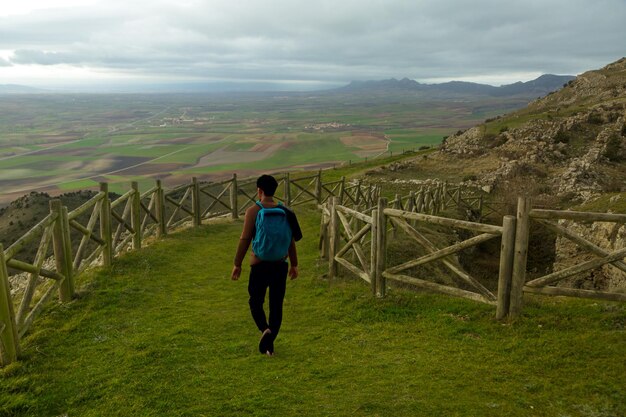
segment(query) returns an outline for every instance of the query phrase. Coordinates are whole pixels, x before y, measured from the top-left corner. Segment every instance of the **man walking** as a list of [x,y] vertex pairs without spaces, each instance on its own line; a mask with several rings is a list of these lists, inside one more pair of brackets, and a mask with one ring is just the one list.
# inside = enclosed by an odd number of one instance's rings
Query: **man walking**
[[[246,210],[242,232],[234,261],[231,279],[238,280],[241,274],[241,266],[247,250],[252,242],[252,252],[250,258],[250,271],[248,287],[250,312],[261,334],[258,351],[271,357],[274,352],[274,342],[279,332],[282,321],[282,310],[286,287],[287,274],[292,280],[298,277],[298,263],[295,242],[301,239],[302,235],[295,214],[289,209],[275,202],[273,197],[278,184],[275,178],[269,175],[263,175],[257,179],[257,192],[258,200],[255,205]],[[267,321],[263,305],[268,287],[269,289],[269,321]],[[290,266],[286,261],[288,257]]]

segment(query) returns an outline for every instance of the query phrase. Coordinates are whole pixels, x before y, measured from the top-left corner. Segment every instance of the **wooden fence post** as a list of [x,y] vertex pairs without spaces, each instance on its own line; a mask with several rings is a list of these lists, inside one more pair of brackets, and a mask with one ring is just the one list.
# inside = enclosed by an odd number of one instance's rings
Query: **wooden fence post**
[[387,198],[379,198],[378,202],[377,213],[378,218],[377,223],[376,273],[376,296],[383,298],[386,294],[386,280],[382,273],[386,267],[386,250],[387,220],[383,210],[387,207]]
[[523,301],[523,287],[525,283],[529,238],[529,234],[531,202],[530,198],[524,197],[518,197],[517,219],[515,241],[515,250],[512,279],[509,312],[509,318],[517,318],[521,313]]
[[13,301],[10,294],[10,289],[3,245],[0,242],[0,365],[4,366],[12,362],[16,361],[19,355],[19,340],[15,318],[13,305]]
[[196,227],[201,225],[201,220],[200,199],[200,195],[199,184],[196,177],[192,177],[192,211],[193,215],[192,218],[193,222],[193,226]]
[[515,239],[516,217],[508,215],[503,218],[503,231],[501,241],[500,264],[497,297],[497,304],[496,319],[500,320],[506,317],[508,313],[510,302],[511,285],[513,269],[513,264],[515,252]]
[[429,213],[431,206],[431,197],[430,188],[426,188],[424,192],[424,207],[423,212],[425,213]]
[[133,191],[131,198],[131,225],[134,231],[133,236],[133,249],[137,250],[141,248],[141,209],[140,200],[141,198],[138,185],[136,181],[131,182],[131,187]]
[[[395,198],[393,202],[392,208],[400,210],[402,210],[401,197],[399,194],[395,194]],[[392,239],[395,239],[397,236],[397,228],[395,224],[392,224]]]
[[[409,200],[407,204],[406,211],[411,212],[415,212],[417,208],[416,197],[415,193],[414,191],[410,191],[409,196]],[[415,227],[416,221],[411,219],[410,224],[414,227]]]
[[445,185],[444,183],[440,183],[439,188],[439,200],[438,211],[441,212],[445,211],[446,206],[445,203]]
[[342,176],[340,185],[338,198],[339,204],[343,205],[344,201],[345,185],[345,176]]
[[156,190],[156,216],[158,220],[157,231],[157,237],[160,238],[167,234],[167,226],[165,220],[165,203],[164,192],[161,181],[157,179],[156,184],[157,189]]
[[291,185],[290,175],[288,171],[285,175],[284,191],[285,197],[284,195],[285,203],[287,206],[291,206],[291,202],[290,183]]
[[53,228],[53,249],[57,271],[66,278],[59,285],[59,298],[61,302],[70,302],[74,294],[73,277],[73,269],[71,251],[71,245],[67,240],[69,236],[69,223],[66,216],[63,216],[63,207],[60,199],[55,199],[49,201],[50,211],[58,215]]
[[321,168],[318,172],[318,174],[316,184],[315,194],[317,199],[317,203],[321,205],[322,199],[322,172]]
[[424,197],[425,199],[424,191],[424,187],[420,187],[420,189],[418,193],[416,204],[416,212],[419,213],[423,213],[425,212],[424,207]]
[[324,207],[325,207],[327,211],[330,204],[329,199],[322,207],[321,213],[320,236],[319,246],[320,254],[320,259],[328,259],[328,249],[329,245],[328,244],[329,240],[328,231],[327,216]]
[[234,172],[233,177],[231,184],[230,196],[231,212],[231,219],[238,219],[238,196],[239,192],[238,191],[237,174]]
[[333,279],[337,274],[337,263],[335,259],[335,256],[337,252],[339,240],[339,226],[338,217],[336,209],[336,205],[338,204],[338,199],[332,196],[329,202],[330,221],[329,226],[329,246],[328,250],[329,264],[329,274],[328,272],[329,279]]
[[[103,265],[109,268],[112,264],[113,253],[112,242],[111,213],[111,203],[108,191],[108,183],[100,183],[100,191],[105,193],[100,210],[100,237],[105,243],[103,250]],[[67,207],[64,211],[64,216],[67,216]]]
[[443,211],[444,210],[447,208],[447,200],[446,202],[447,196],[448,182],[446,181],[445,180],[442,186],[442,203],[441,207]]
[[415,208],[415,192],[410,190],[409,197],[407,204],[406,211],[410,212],[414,212]]
[[378,209],[374,209],[372,212],[371,236],[370,257],[370,275],[372,296],[376,296],[377,290],[377,281],[376,277],[377,271],[377,252],[378,230],[378,222],[379,218],[378,213]]

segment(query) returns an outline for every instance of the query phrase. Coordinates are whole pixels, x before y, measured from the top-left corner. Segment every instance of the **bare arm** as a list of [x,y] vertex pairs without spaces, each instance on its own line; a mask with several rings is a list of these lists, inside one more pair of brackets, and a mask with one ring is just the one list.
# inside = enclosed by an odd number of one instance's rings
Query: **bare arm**
[[245,213],[243,229],[238,245],[234,261],[234,265],[231,277],[231,279],[236,280],[238,279],[241,273],[241,266],[246,253],[248,251],[252,238],[254,230],[257,209],[256,211],[252,206]]
[[289,247],[288,254],[290,265],[289,275],[291,279],[294,279],[298,277],[298,264],[297,251],[294,238],[293,238]]
[[293,268],[298,266],[298,262],[297,251],[294,238],[292,240],[288,250],[288,255],[290,264]]

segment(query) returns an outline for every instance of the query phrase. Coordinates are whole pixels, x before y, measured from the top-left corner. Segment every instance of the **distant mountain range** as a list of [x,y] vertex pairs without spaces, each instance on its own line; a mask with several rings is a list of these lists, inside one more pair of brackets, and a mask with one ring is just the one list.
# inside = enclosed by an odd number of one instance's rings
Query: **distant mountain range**
[[[498,87],[489,85],[469,82],[455,81],[438,84],[424,84],[407,78],[372,81],[353,81],[345,86],[328,90],[319,90],[328,93],[352,93],[356,94],[367,93],[386,94],[419,92],[429,96],[445,97],[450,96],[521,96],[533,98],[545,95],[560,88],[575,77],[567,75],[562,76],[546,74],[534,80],[526,82],[518,82]],[[105,92],[116,93],[122,92],[129,93],[218,93],[272,92],[285,91],[285,86],[277,83],[247,82],[225,82],[221,83],[209,82],[198,82],[194,83],[162,84],[141,84],[137,85],[131,84],[117,85],[85,86],[80,88],[50,89],[51,90],[13,84],[0,84],[0,95],[19,94],[63,93],[94,92],[101,93]],[[299,89],[290,85],[289,92],[296,93]]]
[[0,94],[26,94],[43,93],[48,91],[46,90],[40,89],[21,85],[11,84],[0,84]]
[[435,94],[503,96],[509,96],[522,95],[535,97],[544,95],[557,90],[576,77],[575,76],[546,74],[527,82],[518,82],[497,87],[489,85],[469,82],[455,81],[437,84],[425,84],[406,78],[399,80],[394,78],[386,80],[374,81],[353,81],[349,84],[334,90],[340,92],[376,92],[411,91]]

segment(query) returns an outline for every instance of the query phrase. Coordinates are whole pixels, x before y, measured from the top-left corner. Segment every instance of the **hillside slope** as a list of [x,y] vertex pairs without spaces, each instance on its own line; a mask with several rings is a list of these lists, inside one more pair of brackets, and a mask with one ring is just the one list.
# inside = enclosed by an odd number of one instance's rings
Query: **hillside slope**
[[[44,218],[50,213],[49,202],[52,198],[48,193],[32,192],[15,200],[8,205],[0,209],[0,242],[7,248]],[[85,190],[63,194],[54,198],[59,198],[69,211],[73,210],[93,197],[97,192]],[[29,260],[33,259],[39,244],[37,239],[26,246],[19,254]],[[83,214],[78,220],[83,221],[88,218],[89,214]],[[78,232],[72,231],[73,234],[78,235]],[[74,240],[78,242],[79,238]]]
[[512,190],[519,186],[530,195],[557,195],[566,200],[584,201],[602,192],[617,192],[626,190],[626,57],[599,70],[584,73],[558,91],[533,102],[525,109],[490,120],[464,132],[460,132],[446,139],[441,148],[441,157],[451,162],[465,160],[466,165],[485,159],[495,159],[499,162],[497,168],[481,172],[477,179],[478,184]]

